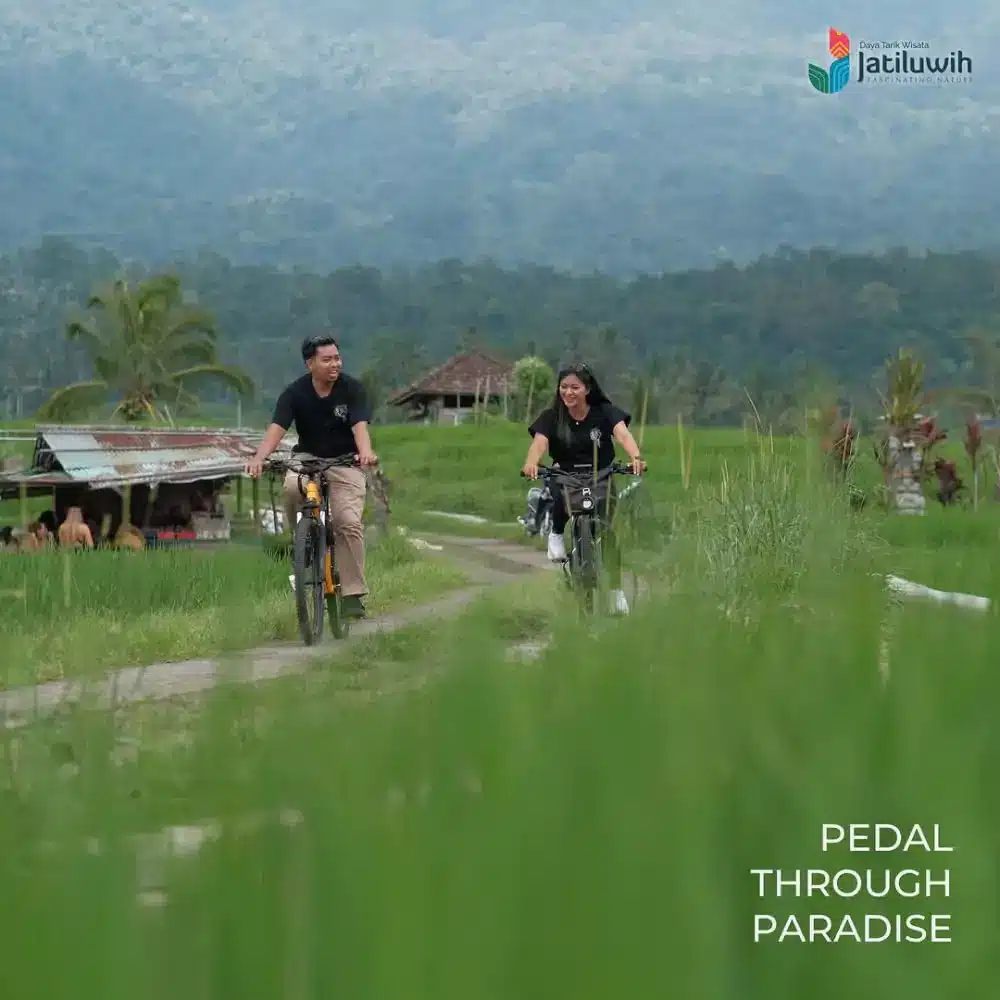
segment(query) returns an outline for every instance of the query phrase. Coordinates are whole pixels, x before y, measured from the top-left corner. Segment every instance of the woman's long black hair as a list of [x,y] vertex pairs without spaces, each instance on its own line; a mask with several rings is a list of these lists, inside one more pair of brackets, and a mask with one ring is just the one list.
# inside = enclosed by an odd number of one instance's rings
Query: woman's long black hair
[[588,366],[584,363],[575,363],[562,368],[557,374],[555,396],[552,408],[555,414],[557,436],[568,446],[572,441],[572,432],[569,413],[560,395],[559,388],[563,379],[570,375],[574,375],[586,386],[588,406],[593,407],[611,403],[611,401]]

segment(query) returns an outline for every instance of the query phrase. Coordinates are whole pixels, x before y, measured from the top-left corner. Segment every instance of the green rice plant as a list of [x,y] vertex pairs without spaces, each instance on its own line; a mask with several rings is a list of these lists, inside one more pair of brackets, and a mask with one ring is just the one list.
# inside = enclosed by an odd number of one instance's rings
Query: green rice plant
[[[4,603],[4,628],[0,634],[0,683],[9,686],[102,672],[117,667],[208,656],[277,640],[294,641],[297,634],[287,562],[270,557],[258,548],[232,546],[211,550],[148,550],[141,553],[99,550],[67,554],[58,550],[0,558],[0,589],[23,592],[23,600]],[[389,536],[368,548],[367,571],[371,596],[367,606],[373,614],[418,603],[464,583],[465,574],[450,565],[421,557],[403,539]]]
[[764,595],[777,594],[790,601],[811,578],[825,579],[825,574],[840,572],[858,562],[873,570],[883,547],[869,524],[850,510],[849,497],[819,474],[803,474],[803,466],[775,449],[771,437],[759,437],[756,452],[745,456],[743,468],[732,468],[725,462],[718,485],[698,487],[693,502],[678,508],[672,533],[672,560],[676,574],[684,574],[685,585],[714,595],[729,614],[744,614]]
[[[9,919],[0,940],[0,966],[9,995],[116,999],[238,996],[247,1000],[393,997],[480,1000],[525,996],[676,996],[723,1000],[916,1000],[989,996],[995,977],[997,800],[990,793],[996,756],[997,630],[984,618],[906,611],[891,652],[899,667],[886,687],[878,679],[876,657],[881,618],[859,568],[838,572],[829,561],[822,571],[834,616],[790,616],[780,594],[761,594],[754,631],[721,619],[710,594],[682,592],[622,625],[588,635],[556,616],[548,649],[532,665],[508,664],[482,610],[467,619],[426,685],[360,701],[302,679],[255,691],[221,690],[184,719],[184,745],[154,746],[153,731],[127,762],[112,753],[120,720],[98,715],[81,717],[70,736],[72,765],[39,735],[4,743],[6,807],[0,813],[0,885]],[[951,914],[951,944],[754,942],[754,916],[842,918],[917,913]],[[920,899],[761,894],[753,869],[950,870],[951,892]],[[947,854],[821,850],[823,824],[938,825]],[[167,823],[191,825],[183,836],[152,836]],[[159,738],[180,725],[164,719]]]

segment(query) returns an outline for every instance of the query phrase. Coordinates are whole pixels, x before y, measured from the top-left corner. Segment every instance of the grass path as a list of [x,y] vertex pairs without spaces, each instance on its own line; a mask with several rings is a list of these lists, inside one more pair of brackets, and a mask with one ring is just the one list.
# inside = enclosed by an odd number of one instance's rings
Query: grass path
[[18,728],[79,702],[105,708],[116,705],[165,700],[202,693],[224,681],[252,684],[306,671],[317,658],[327,660],[358,637],[397,630],[431,619],[457,614],[493,585],[513,582],[518,577],[556,568],[542,554],[523,545],[492,539],[427,534],[419,536],[440,549],[438,555],[465,571],[472,585],[429,602],[355,623],[347,640],[332,640],[326,631],[322,642],[313,648],[294,643],[273,644],[221,657],[159,663],[115,670],[101,678],[60,681],[12,688],[0,694],[0,718],[6,728]]

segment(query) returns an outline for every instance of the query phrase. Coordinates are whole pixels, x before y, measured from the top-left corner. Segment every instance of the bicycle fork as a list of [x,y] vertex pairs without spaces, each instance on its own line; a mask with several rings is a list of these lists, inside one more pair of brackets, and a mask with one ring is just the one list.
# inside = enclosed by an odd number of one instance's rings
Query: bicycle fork
[[[304,492],[307,504],[310,509],[310,516],[314,516],[320,524],[320,530],[325,533],[328,527],[319,515],[322,504],[321,492],[315,481],[309,480],[306,485]],[[329,597],[335,594],[336,586],[330,540],[327,536],[324,548],[324,596]]]
[[336,587],[333,568],[333,561],[331,551],[328,545],[325,550],[325,564],[324,593],[326,597],[332,597],[335,593]]

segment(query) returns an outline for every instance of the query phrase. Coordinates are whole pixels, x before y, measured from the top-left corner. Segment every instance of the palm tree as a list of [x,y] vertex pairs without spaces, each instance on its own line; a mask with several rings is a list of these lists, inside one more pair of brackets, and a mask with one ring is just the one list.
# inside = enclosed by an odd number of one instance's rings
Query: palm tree
[[95,378],[56,390],[38,413],[40,420],[71,420],[113,403],[113,416],[132,422],[148,418],[172,422],[171,407],[178,409],[198,403],[191,386],[198,381],[212,381],[230,386],[245,397],[253,394],[253,381],[240,370],[218,363],[215,320],[209,312],[185,304],[179,278],[160,274],[133,285],[119,279],[87,300],[87,312],[67,324],[67,337],[82,344],[90,356]]

